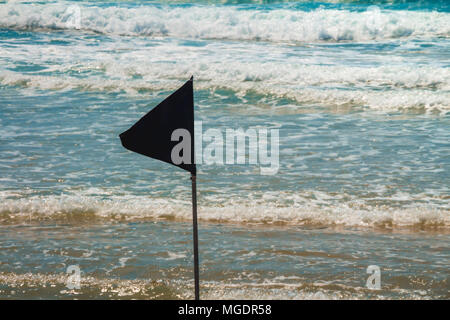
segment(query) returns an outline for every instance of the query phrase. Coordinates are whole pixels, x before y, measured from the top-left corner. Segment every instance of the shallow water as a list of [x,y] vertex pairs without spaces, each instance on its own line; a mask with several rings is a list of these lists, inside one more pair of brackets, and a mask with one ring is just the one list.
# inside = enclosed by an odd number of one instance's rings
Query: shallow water
[[[66,297],[191,298],[190,185],[188,174],[166,164],[133,154],[121,147],[118,135],[194,74],[195,118],[203,122],[203,129],[256,128],[280,129],[279,173],[271,176],[260,175],[260,165],[199,165],[198,191],[204,295],[213,298],[448,298],[450,167],[450,9],[446,1],[284,1],[199,1],[188,4],[182,1],[130,1],[0,2],[0,255],[0,297]],[[67,265],[79,264],[84,274],[82,291],[69,291],[65,286]],[[366,290],[366,268],[372,263],[381,267],[382,291]],[[79,12],[79,26],[71,18]]]
[[[202,299],[271,299],[275,298],[294,299],[356,299],[360,298],[387,299],[448,299],[448,235],[417,232],[412,234],[369,232],[356,229],[335,230],[331,228],[279,227],[249,227],[215,224],[201,224],[199,229]],[[0,293],[3,298],[136,298],[167,299],[192,298],[193,284],[192,278],[191,227],[189,223],[159,222],[90,225],[27,225],[0,227],[1,236]],[[381,272],[381,290],[370,290],[366,288],[367,275],[366,270],[369,265],[378,265]],[[81,288],[72,290],[65,288],[68,278],[66,271],[69,265],[79,265],[81,272]]]

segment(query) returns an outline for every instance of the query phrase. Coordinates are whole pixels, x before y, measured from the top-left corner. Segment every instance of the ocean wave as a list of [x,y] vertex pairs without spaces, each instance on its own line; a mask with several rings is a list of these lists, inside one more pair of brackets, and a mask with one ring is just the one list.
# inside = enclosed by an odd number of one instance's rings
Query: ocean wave
[[[318,205],[313,203],[307,204],[297,204],[290,206],[282,206],[272,203],[250,202],[238,202],[227,201],[217,204],[199,205],[199,219],[206,222],[219,223],[231,223],[265,225],[319,226],[332,227],[354,227],[384,229],[411,229],[448,232],[450,228],[450,215],[448,209],[423,206],[400,208],[385,206],[373,206],[352,202],[344,202],[340,204]],[[0,206],[0,223],[7,224],[53,221],[61,221],[77,223],[87,222],[142,221],[167,220],[184,221],[191,221],[191,207],[189,201],[184,201],[138,196],[117,196],[105,199],[94,196],[58,196],[35,196],[24,198],[17,198],[3,197]]]
[[206,6],[142,6],[137,8],[127,7],[96,7],[91,5],[57,4],[27,4],[7,3],[0,5],[0,28],[8,28],[20,30],[63,29],[86,31],[106,34],[155,37],[171,37],[195,39],[211,39],[282,42],[319,42],[364,41],[405,38],[413,37],[417,38],[446,37],[450,36],[450,24],[449,13],[390,10],[382,10],[373,6],[363,12],[320,8],[312,11],[290,10],[286,9],[258,10],[238,7]]
[[[237,97],[252,94],[269,97],[290,99],[298,105],[309,107],[334,107],[366,109],[383,112],[410,112],[431,113],[445,115],[450,111],[450,95],[447,69],[427,68],[406,71],[399,68],[393,68],[387,73],[378,68],[347,68],[290,66],[270,65],[255,67],[247,66],[237,63],[229,68],[217,66],[212,64],[205,68],[202,64],[191,65],[189,72],[184,66],[168,68],[163,65],[152,65],[140,68],[139,73],[144,75],[142,79],[131,79],[133,66],[112,67],[116,73],[115,79],[96,76],[85,78],[68,76],[28,74],[7,71],[0,73],[0,84],[38,90],[73,90],[109,92],[123,92],[131,96],[156,91],[175,90],[183,80],[195,75],[195,90],[206,90],[212,92],[219,90],[231,90]],[[349,89],[342,91],[342,87]],[[286,68],[290,71],[283,72]]]
[[[2,46],[2,67],[0,71],[0,85],[42,90],[75,90],[125,93],[132,96],[175,89],[186,79],[194,74],[196,90],[207,90],[211,92],[230,90],[239,98],[247,95],[264,97],[271,101],[280,98],[296,106],[372,110],[384,112],[404,112],[446,114],[450,111],[450,71],[440,58],[432,62],[427,58],[421,63],[411,63],[411,59],[417,60],[421,51],[425,57],[445,51],[446,42],[436,48],[427,49],[428,43],[411,41],[395,42],[394,51],[383,51],[375,56],[373,45],[369,44],[363,57],[366,65],[355,64],[352,59],[359,49],[346,48],[336,53],[331,45],[293,46],[262,42],[257,43],[202,41],[194,45],[178,39],[162,39],[150,41],[144,37],[132,38],[118,37],[111,41],[99,40],[100,45],[83,36],[52,36],[45,40],[46,46],[37,46],[32,42]],[[141,8],[110,7],[104,8],[85,5],[81,7],[82,29],[109,34],[121,34],[197,38],[214,38],[259,41],[324,41],[314,33],[321,28],[330,29],[334,22],[336,33],[350,27],[357,36],[352,40],[388,39],[387,27],[373,38],[368,37],[370,28],[366,26],[368,13],[318,9],[314,11],[241,9],[237,7],[196,6],[178,7],[145,6]],[[66,4],[13,5],[9,3],[0,6],[0,26],[17,29],[67,29]],[[410,36],[439,36],[450,31],[449,14],[434,12],[375,11],[376,15],[389,18],[394,27],[408,22],[416,29]],[[326,41],[338,41],[338,35]],[[315,29],[305,31],[304,27]]]

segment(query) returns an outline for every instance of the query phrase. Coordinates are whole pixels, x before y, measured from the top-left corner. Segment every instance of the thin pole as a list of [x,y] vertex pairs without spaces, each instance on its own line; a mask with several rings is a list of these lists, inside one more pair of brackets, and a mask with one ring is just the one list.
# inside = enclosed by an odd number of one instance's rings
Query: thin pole
[[198,237],[197,214],[197,203],[196,180],[196,175],[191,173],[192,189],[193,216],[193,238],[194,260],[194,267],[195,289],[195,300],[200,300],[199,293],[199,266],[198,243]]

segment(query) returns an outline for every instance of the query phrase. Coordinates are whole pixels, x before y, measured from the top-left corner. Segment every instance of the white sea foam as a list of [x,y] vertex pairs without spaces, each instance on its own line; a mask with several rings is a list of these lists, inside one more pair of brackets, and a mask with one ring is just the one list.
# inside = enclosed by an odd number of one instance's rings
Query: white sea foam
[[[237,72],[238,65],[234,66],[225,70],[211,66],[206,69],[192,67],[188,73],[184,68],[177,69],[176,65],[171,71],[163,67],[155,68],[145,75],[145,79],[132,80],[125,75],[120,79],[120,72],[115,79],[106,79],[96,76],[85,78],[34,75],[11,72],[3,72],[0,76],[0,83],[4,85],[10,85],[34,89],[53,90],[67,90],[74,89],[91,91],[124,92],[131,95],[135,95],[143,91],[155,91],[176,89],[183,79],[187,79],[189,73],[196,74],[196,90],[214,90],[222,89],[234,91],[239,97],[249,93],[291,99],[300,105],[311,106],[342,107],[359,107],[386,112],[416,110],[427,113],[432,112],[447,114],[450,110],[450,90],[423,90],[421,86],[434,85],[448,88],[448,70],[428,68],[421,70],[416,70],[417,74],[411,77],[412,72],[400,72],[393,74],[385,74],[379,69],[366,70],[355,68],[341,68],[329,78],[325,78],[329,71],[321,67],[299,67],[287,73],[279,73],[279,69],[285,69],[279,65],[263,66],[252,69],[249,65]],[[348,90],[342,90],[326,84],[341,81],[354,88]],[[363,90],[369,84],[384,90]],[[140,72],[145,72],[146,68],[142,68]],[[172,80],[164,80],[165,76]],[[398,87],[392,90],[388,87]],[[353,72],[354,78],[349,77]],[[423,77],[417,76],[424,73]]]
[[[68,290],[66,286],[68,275],[64,273],[26,273],[0,272],[0,279],[3,286],[2,297],[15,298],[19,297],[31,299],[44,296],[51,298],[73,298],[92,299],[96,298],[155,299],[161,298],[172,299],[179,298],[193,299],[193,285],[191,281],[177,279],[161,280],[156,281],[140,279],[131,280],[112,278],[101,278],[89,275],[81,276],[81,288],[76,290]],[[216,281],[202,281],[202,298],[207,299],[239,299],[270,300],[274,299],[301,300],[367,299],[367,292],[364,288],[331,283],[327,285],[316,283],[301,282],[297,284],[269,281],[261,283],[231,283]],[[429,298],[427,291],[419,292],[411,290],[394,289],[395,297],[386,295],[386,292],[380,292],[376,297],[380,299],[425,299]]]
[[[319,201],[322,205],[312,202],[305,204],[295,204],[291,206],[281,206],[271,202],[254,202],[250,201],[237,203],[229,201],[215,205],[204,205],[200,203],[199,220],[212,222],[278,225],[331,226],[375,228],[417,228],[435,230],[450,230],[450,214],[447,208],[435,208],[428,206],[407,207],[399,208],[384,206],[371,206],[356,202],[343,202],[339,204],[330,203],[324,206],[323,201]],[[16,198],[6,197],[4,191],[0,207],[0,221],[7,224],[51,220],[64,220],[78,222],[88,220],[124,221],[155,220],[170,220],[191,221],[191,209],[189,201],[182,201],[134,196],[113,196],[105,200],[95,196],[35,196],[23,198]]]
[[[419,63],[411,63],[411,55],[403,55],[414,43],[409,41],[386,56],[369,52],[364,53],[364,65],[355,64],[351,57],[359,51],[351,49],[328,50],[324,53],[320,47],[305,50],[300,47],[255,42],[239,43],[208,41],[199,46],[187,46],[175,39],[150,41],[145,37],[115,37],[113,42],[103,41],[99,47],[93,39],[74,36],[68,38],[61,36],[66,45],[48,43],[44,46],[26,43],[1,46],[2,71],[0,69],[0,84],[47,90],[61,90],[76,89],[97,91],[122,92],[133,95],[143,91],[173,90],[193,74],[196,80],[196,89],[216,90],[221,89],[232,90],[239,96],[252,93],[279,98],[289,98],[305,106],[359,107],[385,111],[411,110],[446,114],[450,109],[450,70],[441,59],[431,60],[412,55]],[[353,40],[390,39],[387,29],[409,23],[415,30],[410,37],[442,36],[448,33],[450,22],[449,14],[434,12],[410,12],[396,11],[385,11],[372,13],[387,19],[382,32],[372,37],[367,22],[367,13],[330,10],[318,10],[310,12],[291,10],[276,10],[268,11],[244,10],[234,7],[195,6],[189,7],[157,7],[149,6],[137,9],[118,7],[100,8],[92,6],[81,6],[84,29],[103,33],[178,37],[202,39],[213,38],[245,40],[296,41],[323,41],[315,32],[319,29],[341,30],[352,28]],[[65,28],[65,4],[25,5],[0,3],[0,26],[20,29]],[[44,73],[17,71],[31,62],[43,68]],[[316,31],[302,31],[305,26]],[[339,40],[338,34],[328,41]],[[421,47],[413,50],[428,50]]]
[[[149,91],[169,90],[177,88],[183,80],[194,74],[196,79],[196,90],[212,90],[221,89],[232,90],[238,95],[244,95],[249,92],[292,99],[300,104],[311,105],[344,106],[358,106],[376,110],[391,111],[417,109],[427,112],[434,111],[445,113],[450,109],[450,69],[435,65],[412,65],[403,60],[389,65],[367,66],[356,66],[336,63],[333,57],[304,57],[300,55],[283,57],[280,51],[271,52],[271,56],[265,57],[261,55],[267,47],[261,46],[254,46],[249,50],[238,45],[234,46],[190,49],[188,55],[183,47],[168,42],[152,48],[151,52],[142,44],[138,44],[131,50],[123,50],[120,54],[106,43],[103,47],[109,53],[98,52],[96,47],[92,48],[89,43],[76,44],[83,49],[79,51],[68,51],[66,47],[50,46],[37,51],[36,46],[22,45],[18,48],[4,48],[2,52],[3,58],[10,67],[32,60],[35,64],[46,66],[46,74],[17,72],[4,69],[0,74],[0,83],[4,85],[12,85],[35,89],[54,90],[76,89],[98,91],[125,92],[133,96],[142,90]],[[174,58],[172,63],[160,59],[169,55]],[[87,74],[87,77],[76,77],[72,74]],[[127,44],[119,43],[120,48]]]
[[[344,10],[327,10],[319,9],[312,11],[289,10],[285,9],[267,10],[242,9],[238,7],[194,6],[185,7],[163,6],[145,6],[137,8],[115,7],[100,7],[80,5],[81,11],[80,30],[98,32],[107,34],[160,37],[175,37],[197,39],[226,39],[233,40],[305,42],[328,41],[363,41],[409,37],[448,37],[450,33],[450,21],[448,13],[434,12],[418,12],[381,10],[371,7],[367,12],[355,12]],[[70,29],[75,27],[69,22],[74,11],[66,9],[74,3],[23,4],[7,3],[0,5],[0,27],[20,29]]]

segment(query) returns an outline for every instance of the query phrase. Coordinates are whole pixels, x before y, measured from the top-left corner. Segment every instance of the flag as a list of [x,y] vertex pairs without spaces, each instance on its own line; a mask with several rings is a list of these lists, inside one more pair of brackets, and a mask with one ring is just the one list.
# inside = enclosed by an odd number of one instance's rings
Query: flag
[[196,301],[200,299],[199,272],[198,237],[197,216],[196,166],[195,164],[194,139],[193,77],[182,86],[149,112],[137,122],[128,130],[120,134],[121,143],[126,148],[134,152],[169,163],[191,172],[192,190],[194,266],[195,294]]
[[120,134],[121,143],[125,148],[143,155],[172,164],[190,172],[195,175],[196,171],[194,147],[194,128],[193,77],[182,86],[144,116],[129,129]]

